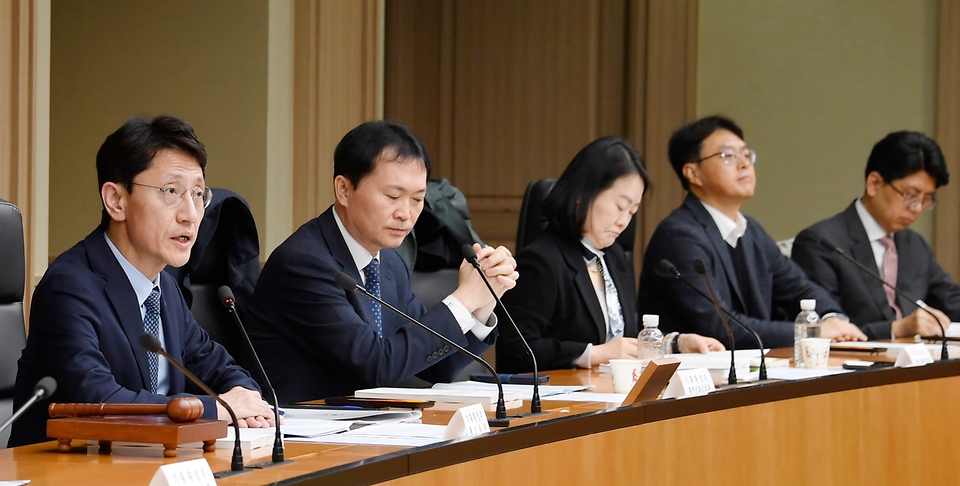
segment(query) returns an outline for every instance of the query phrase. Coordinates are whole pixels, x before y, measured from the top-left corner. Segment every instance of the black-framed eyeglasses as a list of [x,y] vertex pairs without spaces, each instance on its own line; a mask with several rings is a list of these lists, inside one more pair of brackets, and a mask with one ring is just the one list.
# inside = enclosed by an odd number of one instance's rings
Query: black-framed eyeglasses
[[170,207],[175,207],[181,204],[185,195],[190,194],[190,198],[196,209],[201,210],[208,207],[212,199],[212,192],[209,187],[195,188],[188,191],[182,184],[176,183],[170,183],[160,187],[139,183],[133,182],[134,185],[157,189],[160,193],[165,204]]
[[921,210],[928,211],[933,209],[937,203],[935,194],[931,194],[921,197],[921,194],[903,192],[897,188],[892,184],[886,184],[902,197],[904,205],[909,209],[913,210],[920,206]]
[[731,165],[737,163],[738,157],[742,157],[747,160],[753,165],[756,163],[756,152],[752,149],[748,147],[744,147],[742,150],[738,151],[735,149],[729,148],[702,158],[697,162],[701,162],[705,160],[719,155],[725,165]]

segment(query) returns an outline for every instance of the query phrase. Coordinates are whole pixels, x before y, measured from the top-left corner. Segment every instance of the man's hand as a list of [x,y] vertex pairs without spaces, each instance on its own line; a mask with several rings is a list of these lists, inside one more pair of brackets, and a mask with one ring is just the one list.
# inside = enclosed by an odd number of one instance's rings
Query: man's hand
[[596,366],[600,364],[609,362],[610,359],[636,359],[638,350],[638,342],[636,338],[620,337],[611,340],[604,344],[592,346],[590,355],[591,361],[591,366]]
[[[922,309],[919,308],[910,315],[899,320],[892,321],[892,330],[895,337],[907,337],[916,335],[927,336],[939,336],[942,330],[933,317]],[[926,308],[936,316],[943,325],[945,330],[950,324],[950,319],[941,311],[931,307]]]
[[[480,248],[477,243],[472,246],[477,254],[478,262],[482,271],[486,275],[498,297],[516,285],[519,274],[516,270],[516,262],[509,250],[502,246],[497,248],[489,247]],[[485,322],[495,306],[495,301],[481,278],[469,262],[465,261],[460,265],[458,287],[452,295],[456,298],[481,322]]]
[[680,334],[678,337],[678,345],[681,353],[700,353],[704,354],[716,351],[725,351],[725,346],[719,341],[711,337],[707,337],[696,334]]
[[[259,428],[275,426],[274,414],[272,409],[261,397],[259,393],[242,387],[237,386],[219,396],[230,405],[237,417],[239,428]],[[218,401],[218,419],[230,421],[230,416],[226,409]]]
[[821,337],[825,338],[829,338],[836,342],[855,341],[866,341],[867,337],[856,325],[847,321],[830,317],[821,323]]

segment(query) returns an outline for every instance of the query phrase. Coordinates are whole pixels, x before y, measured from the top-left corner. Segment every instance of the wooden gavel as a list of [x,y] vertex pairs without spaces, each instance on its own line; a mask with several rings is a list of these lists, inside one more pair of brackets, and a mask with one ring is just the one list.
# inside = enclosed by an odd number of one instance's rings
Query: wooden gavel
[[171,421],[180,423],[194,421],[202,416],[204,409],[202,401],[196,397],[175,397],[167,404],[143,404],[79,403],[51,403],[48,408],[50,417],[69,417],[119,415],[154,415],[165,414]]

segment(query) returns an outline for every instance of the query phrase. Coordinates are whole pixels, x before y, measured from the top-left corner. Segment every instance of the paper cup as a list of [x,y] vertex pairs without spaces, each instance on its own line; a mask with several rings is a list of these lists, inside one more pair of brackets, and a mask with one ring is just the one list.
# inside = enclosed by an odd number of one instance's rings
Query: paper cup
[[614,393],[628,393],[639,378],[643,370],[646,360],[632,359],[611,359],[610,364],[613,380],[613,389]]
[[801,350],[803,357],[803,366],[806,368],[827,368],[831,340],[826,338],[801,338]]

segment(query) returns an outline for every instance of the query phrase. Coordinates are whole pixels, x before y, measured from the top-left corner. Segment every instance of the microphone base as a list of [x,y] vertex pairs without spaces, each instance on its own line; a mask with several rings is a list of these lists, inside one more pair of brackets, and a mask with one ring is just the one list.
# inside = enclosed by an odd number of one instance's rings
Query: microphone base
[[498,427],[508,427],[511,420],[516,417],[506,417],[504,418],[492,418],[488,419],[488,423],[491,428]]
[[251,469],[245,468],[237,471],[231,470],[226,470],[214,473],[214,478],[220,479],[230,477],[249,472],[251,471]]
[[295,461],[291,459],[287,459],[279,462],[267,461],[256,464],[245,466],[245,469],[264,469],[282,465],[291,464],[295,462]]

